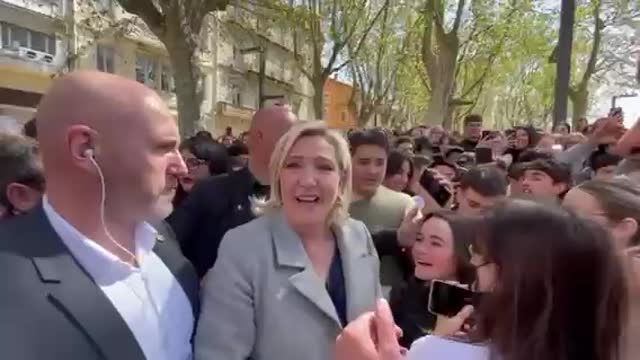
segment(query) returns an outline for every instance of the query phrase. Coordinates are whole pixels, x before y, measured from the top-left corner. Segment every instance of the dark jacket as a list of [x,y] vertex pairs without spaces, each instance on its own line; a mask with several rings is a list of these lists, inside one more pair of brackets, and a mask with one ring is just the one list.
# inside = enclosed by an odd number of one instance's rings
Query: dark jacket
[[199,276],[203,277],[216,261],[219,245],[225,233],[231,229],[248,222],[254,218],[251,208],[250,196],[265,196],[265,189],[257,183],[247,168],[238,171],[209,178],[197,183],[189,195],[174,211],[167,220],[175,233],[185,256],[192,262]]
[[470,139],[465,139],[460,143],[460,147],[462,147],[465,152],[473,152],[477,146],[478,142],[479,141],[468,140]]
[[[145,356],[129,327],[100,288],[74,258],[50,224],[41,205],[29,213],[4,222],[0,226],[0,327],[0,359],[32,360],[49,359],[118,360],[144,360]],[[163,233],[163,228],[158,228],[159,236],[154,251],[176,278],[190,301],[196,320],[199,312],[199,283],[193,267],[181,254],[177,245],[169,233]]]
[[401,271],[403,280],[408,279],[413,276],[414,268],[413,261],[410,256],[410,251],[399,246],[397,236],[397,230],[383,229],[384,230],[379,230],[371,234],[373,242],[379,257],[382,259],[384,257],[392,257],[398,268]]
[[390,299],[390,304],[396,324],[403,330],[403,336],[400,340],[400,344],[408,349],[414,341],[425,335],[435,327],[436,317],[428,311],[428,307],[429,285],[423,281],[413,277],[407,283],[396,286],[391,290]]

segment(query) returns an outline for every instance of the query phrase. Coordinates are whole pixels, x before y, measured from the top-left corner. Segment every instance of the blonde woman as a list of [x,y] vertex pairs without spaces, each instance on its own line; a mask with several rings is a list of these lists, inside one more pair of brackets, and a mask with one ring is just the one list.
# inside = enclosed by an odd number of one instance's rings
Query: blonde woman
[[279,140],[271,159],[271,193],[269,202],[257,204],[262,217],[228,232],[221,243],[218,260],[204,280],[202,307],[195,343],[195,358],[199,360],[243,360],[247,359],[310,360],[326,360],[331,358],[335,339],[345,325],[363,313],[374,309],[377,298],[381,297],[378,258],[370,236],[364,224],[349,218],[347,211],[351,181],[351,165],[347,143],[340,134],[329,129],[321,122],[298,123]]

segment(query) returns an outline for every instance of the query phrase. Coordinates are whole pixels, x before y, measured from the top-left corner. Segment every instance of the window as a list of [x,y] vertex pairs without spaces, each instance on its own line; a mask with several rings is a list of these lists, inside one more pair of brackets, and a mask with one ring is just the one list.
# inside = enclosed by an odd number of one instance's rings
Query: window
[[36,32],[32,32],[31,35],[31,43],[30,48],[31,48],[38,51],[45,52],[47,51],[46,39],[46,35],[41,33]]
[[231,94],[232,100],[232,104],[235,106],[241,106],[242,104],[242,100],[240,87],[237,85],[232,85]]
[[5,48],[10,47],[11,43],[10,42],[9,31],[8,24],[0,23],[1,40],[0,47]]
[[97,66],[97,70],[110,73],[115,73],[114,58],[114,50],[112,47],[98,44],[96,54]]
[[4,23],[0,23],[0,32],[2,33],[0,47],[8,49],[14,49],[19,47],[23,47],[52,55],[56,55],[56,40],[55,36],[49,35],[12,24]]
[[146,55],[139,54],[137,55],[135,72],[136,80],[137,81],[146,85],[153,88],[157,88],[156,81],[156,74],[158,67],[158,62]]
[[17,45],[21,47],[29,47],[29,31],[24,28],[16,26],[9,26],[8,29],[10,31],[11,41],[11,45]]
[[169,93],[174,93],[175,91],[174,77],[170,68],[168,65],[162,65],[161,78],[161,91]]
[[238,61],[241,55],[239,50],[234,44],[232,48],[233,54],[233,58],[234,62]]

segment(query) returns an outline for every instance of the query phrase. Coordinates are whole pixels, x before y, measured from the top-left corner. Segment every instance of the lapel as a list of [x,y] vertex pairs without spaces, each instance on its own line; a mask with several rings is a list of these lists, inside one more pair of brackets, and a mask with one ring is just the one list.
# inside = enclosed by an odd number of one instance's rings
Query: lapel
[[169,225],[164,222],[154,225],[158,232],[157,240],[153,250],[155,254],[159,257],[177,280],[190,302],[194,318],[197,319],[199,312],[199,283],[197,275],[192,265],[187,259],[183,257],[175,239],[173,232]]
[[347,319],[349,322],[355,320],[357,316],[361,315],[363,304],[366,304],[371,292],[369,288],[371,284],[362,282],[358,276],[360,272],[368,270],[372,268],[367,263],[371,257],[366,246],[358,246],[361,242],[363,234],[357,232],[356,229],[348,224],[348,219],[343,224],[334,226],[333,231],[337,241],[337,245],[341,253],[347,300]]
[[47,297],[54,307],[84,332],[105,359],[145,359],[144,354],[130,329],[109,300],[84,269],[77,263],[49,223],[42,207],[37,207],[32,213],[25,215],[29,231],[24,234],[28,237],[27,241],[37,244],[38,249],[32,258],[33,263],[40,278],[48,291]]
[[296,268],[302,271],[290,276],[289,281],[294,288],[320,310],[339,327],[342,327],[334,305],[326,290],[325,285],[315,272],[305,251],[300,238],[291,228],[287,223],[282,212],[269,215],[269,221],[271,225],[272,239],[275,248],[276,262],[279,266]]

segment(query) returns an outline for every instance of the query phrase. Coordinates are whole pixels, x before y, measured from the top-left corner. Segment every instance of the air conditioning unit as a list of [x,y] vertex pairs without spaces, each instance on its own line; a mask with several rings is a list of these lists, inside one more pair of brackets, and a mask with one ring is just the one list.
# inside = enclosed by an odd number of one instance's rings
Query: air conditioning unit
[[53,55],[28,48],[24,47],[21,47],[18,49],[18,53],[21,58],[27,59],[33,61],[48,63],[53,63],[54,59]]

